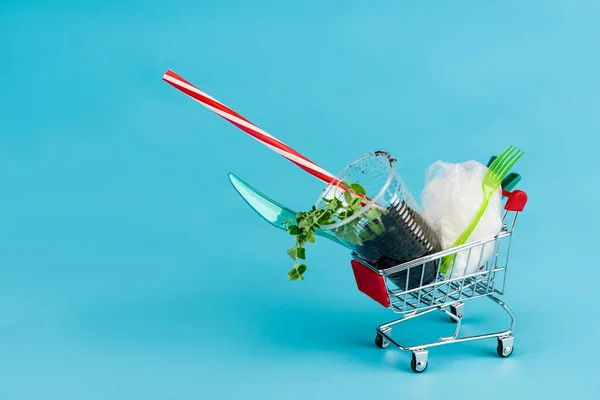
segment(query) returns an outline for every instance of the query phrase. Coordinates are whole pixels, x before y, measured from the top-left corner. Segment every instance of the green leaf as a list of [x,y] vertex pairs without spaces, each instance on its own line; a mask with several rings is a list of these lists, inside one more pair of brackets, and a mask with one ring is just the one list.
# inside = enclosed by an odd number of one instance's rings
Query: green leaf
[[294,281],[299,279],[300,275],[295,267],[288,272],[288,276],[289,280]]
[[362,241],[369,241],[375,238],[375,234],[374,236],[368,229],[362,229],[360,232],[359,236]]
[[287,254],[294,260],[296,260],[297,248],[295,247],[293,247],[287,250]]
[[306,270],[306,265],[304,264],[300,264],[297,268],[299,274],[302,275]]
[[352,194],[351,196],[350,192],[346,191],[344,193],[344,198],[346,202],[346,203],[350,204],[352,201]]
[[305,259],[305,249],[300,247],[298,247],[296,251],[296,256],[301,259]]
[[345,237],[347,241],[354,243],[356,242],[358,237],[354,229],[349,229],[346,233]]
[[374,207],[371,207],[365,214],[365,215],[368,219],[373,220],[379,218],[381,215],[380,211]]
[[375,221],[371,221],[368,226],[375,235],[377,236],[381,235],[384,231],[384,229],[383,224],[376,222],[380,222],[377,220]]
[[309,230],[306,236],[306,240],[311,243],[315,243],[315,238],[316,240],[315,234],[313,229]]
[[288,228],[289,233],[292,235],[299,235],[301,232],[298,226],[294,225],[290,225]]
[[333,198],[329,204],[327,208],[329,210],[334,210],[334,211],[341,207],[341,203],[337,198]]
[[354,183],[350,185],[350,187],[351,189],[358,194],[363,195],[367,194],[366,193],[366,190],[359,184],[358,183]]
[[322,214],[321,214],[317,220],[318,223],[321,224],[325,224],[329,223],[333,214],[331,211],[326,211]]
[[305,233],[301,235],[298,235],[297,240],[298,238],[296,245],[297,248],[303,248],[306,242],[306,235]]

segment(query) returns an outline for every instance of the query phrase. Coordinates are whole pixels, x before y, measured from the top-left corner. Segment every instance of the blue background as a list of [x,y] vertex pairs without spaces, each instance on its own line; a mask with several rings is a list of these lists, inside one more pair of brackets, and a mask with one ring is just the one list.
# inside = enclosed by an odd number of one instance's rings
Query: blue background
[[[600,3],[596,1],[303,1],[78,1],[46,2],[3,0],[0,7],[0,399],[154,399],[459,398],[599,398],[597,283],[600,275],[596,256],[599,243],[597,136],[600,129]],[[428,371],[420,376],[409,371],[409,353],[374,348],[374,328],[394,316],[356,290],[345,249],[323,240],[310,248],[305,282],[288,282],[290,239],[255,216],[229,185],[229,170],[292,208],[300,209],[313,203],[323,185],[160,80],[168,67],[334,173],[370,150],[385,149],[399,159],[398,169],[415,196],[421,192],[426,166],[439,159],[456,162],[476,159],[482,162],[511,143],[527,151],[516,169],[531,200],[516,229],[506,300],[518,317],[514,355],[500,360],[492,340],[432,349]],[[466,333],[503,327],[509,322],[483,300],[466,304]],[[410,340],[434,338],[453,329],[446,319],[432,318],[395,331]]]

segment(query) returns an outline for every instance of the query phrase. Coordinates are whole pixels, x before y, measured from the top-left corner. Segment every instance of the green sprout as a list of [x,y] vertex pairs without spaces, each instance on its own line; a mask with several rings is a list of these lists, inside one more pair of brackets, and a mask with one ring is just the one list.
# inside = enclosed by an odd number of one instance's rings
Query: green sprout
[[[361,209],[367,200],[365,190],[359,183],[352,183],[342,180],[342,184],[351,191],[346,190],[343,195],[345,203],[338,199],[336,195],[339,184],[335,186],[333,198],[329,199],[323,199],[324,204],[318,207],[313,206],[309,211],[299,212],[292,218],[284,222],[285,228],[295,241],[295,246],[287,250],[287,254],[294,260],[294,265],[288,273],[289,280],[304,280],[303,275],[307,268],[305,262],[306,258],[305,243],[315,243],[316,238],[315,229],[323,225],[330,225],[349,218]],[[362,229],[360,235],[356,232],[361,218],[356,218],[336,229],[336,235],[350,243],[354,243],[361,247],[364,241],[371,240],[382,233],[384,229],[380,219],[383,213],[379,208],[371,207],[365,214],[369,229]]]

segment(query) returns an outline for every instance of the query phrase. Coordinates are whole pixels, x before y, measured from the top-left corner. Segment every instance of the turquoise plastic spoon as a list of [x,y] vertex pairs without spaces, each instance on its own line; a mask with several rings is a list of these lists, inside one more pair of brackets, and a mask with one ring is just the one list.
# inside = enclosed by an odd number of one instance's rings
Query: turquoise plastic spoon
[[[246,202],[253,209],[264,219],[270,224],[280,229],[284,229],[283,223],[287,220],[296,216],[297,212],[290,209],[273,200],[248,184],[232,173],[229,173],[229,179],[235,189]],[[314,233],[319,236],[324,237],[344,246],[344,247],[351,248],[342,241],[337,238],[334,234],[329,231],[317,228]]]

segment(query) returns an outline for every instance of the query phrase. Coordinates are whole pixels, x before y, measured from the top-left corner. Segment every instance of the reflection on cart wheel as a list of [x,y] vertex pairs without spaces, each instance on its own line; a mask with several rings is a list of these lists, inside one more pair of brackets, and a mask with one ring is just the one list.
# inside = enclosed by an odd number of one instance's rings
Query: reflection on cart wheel
[[499,338],[498,339],[497,352],[499,356],[504,358],[508,357],[513,353],[514,347],[513,342],[513,338],[511,337],[510,336],[509,340],[503,340]]
[[375,343],[377,347],[381,348],[385,348],[389,345],[389,341],[385,339],[382,335],[378,334],[377,334],[375,339]]
[[413,352],[412,357],[410,364],[411,368],[414,372],[419,373],[423,372],[427,369],[428,363],[427,359],[418,359],[417,355]]

